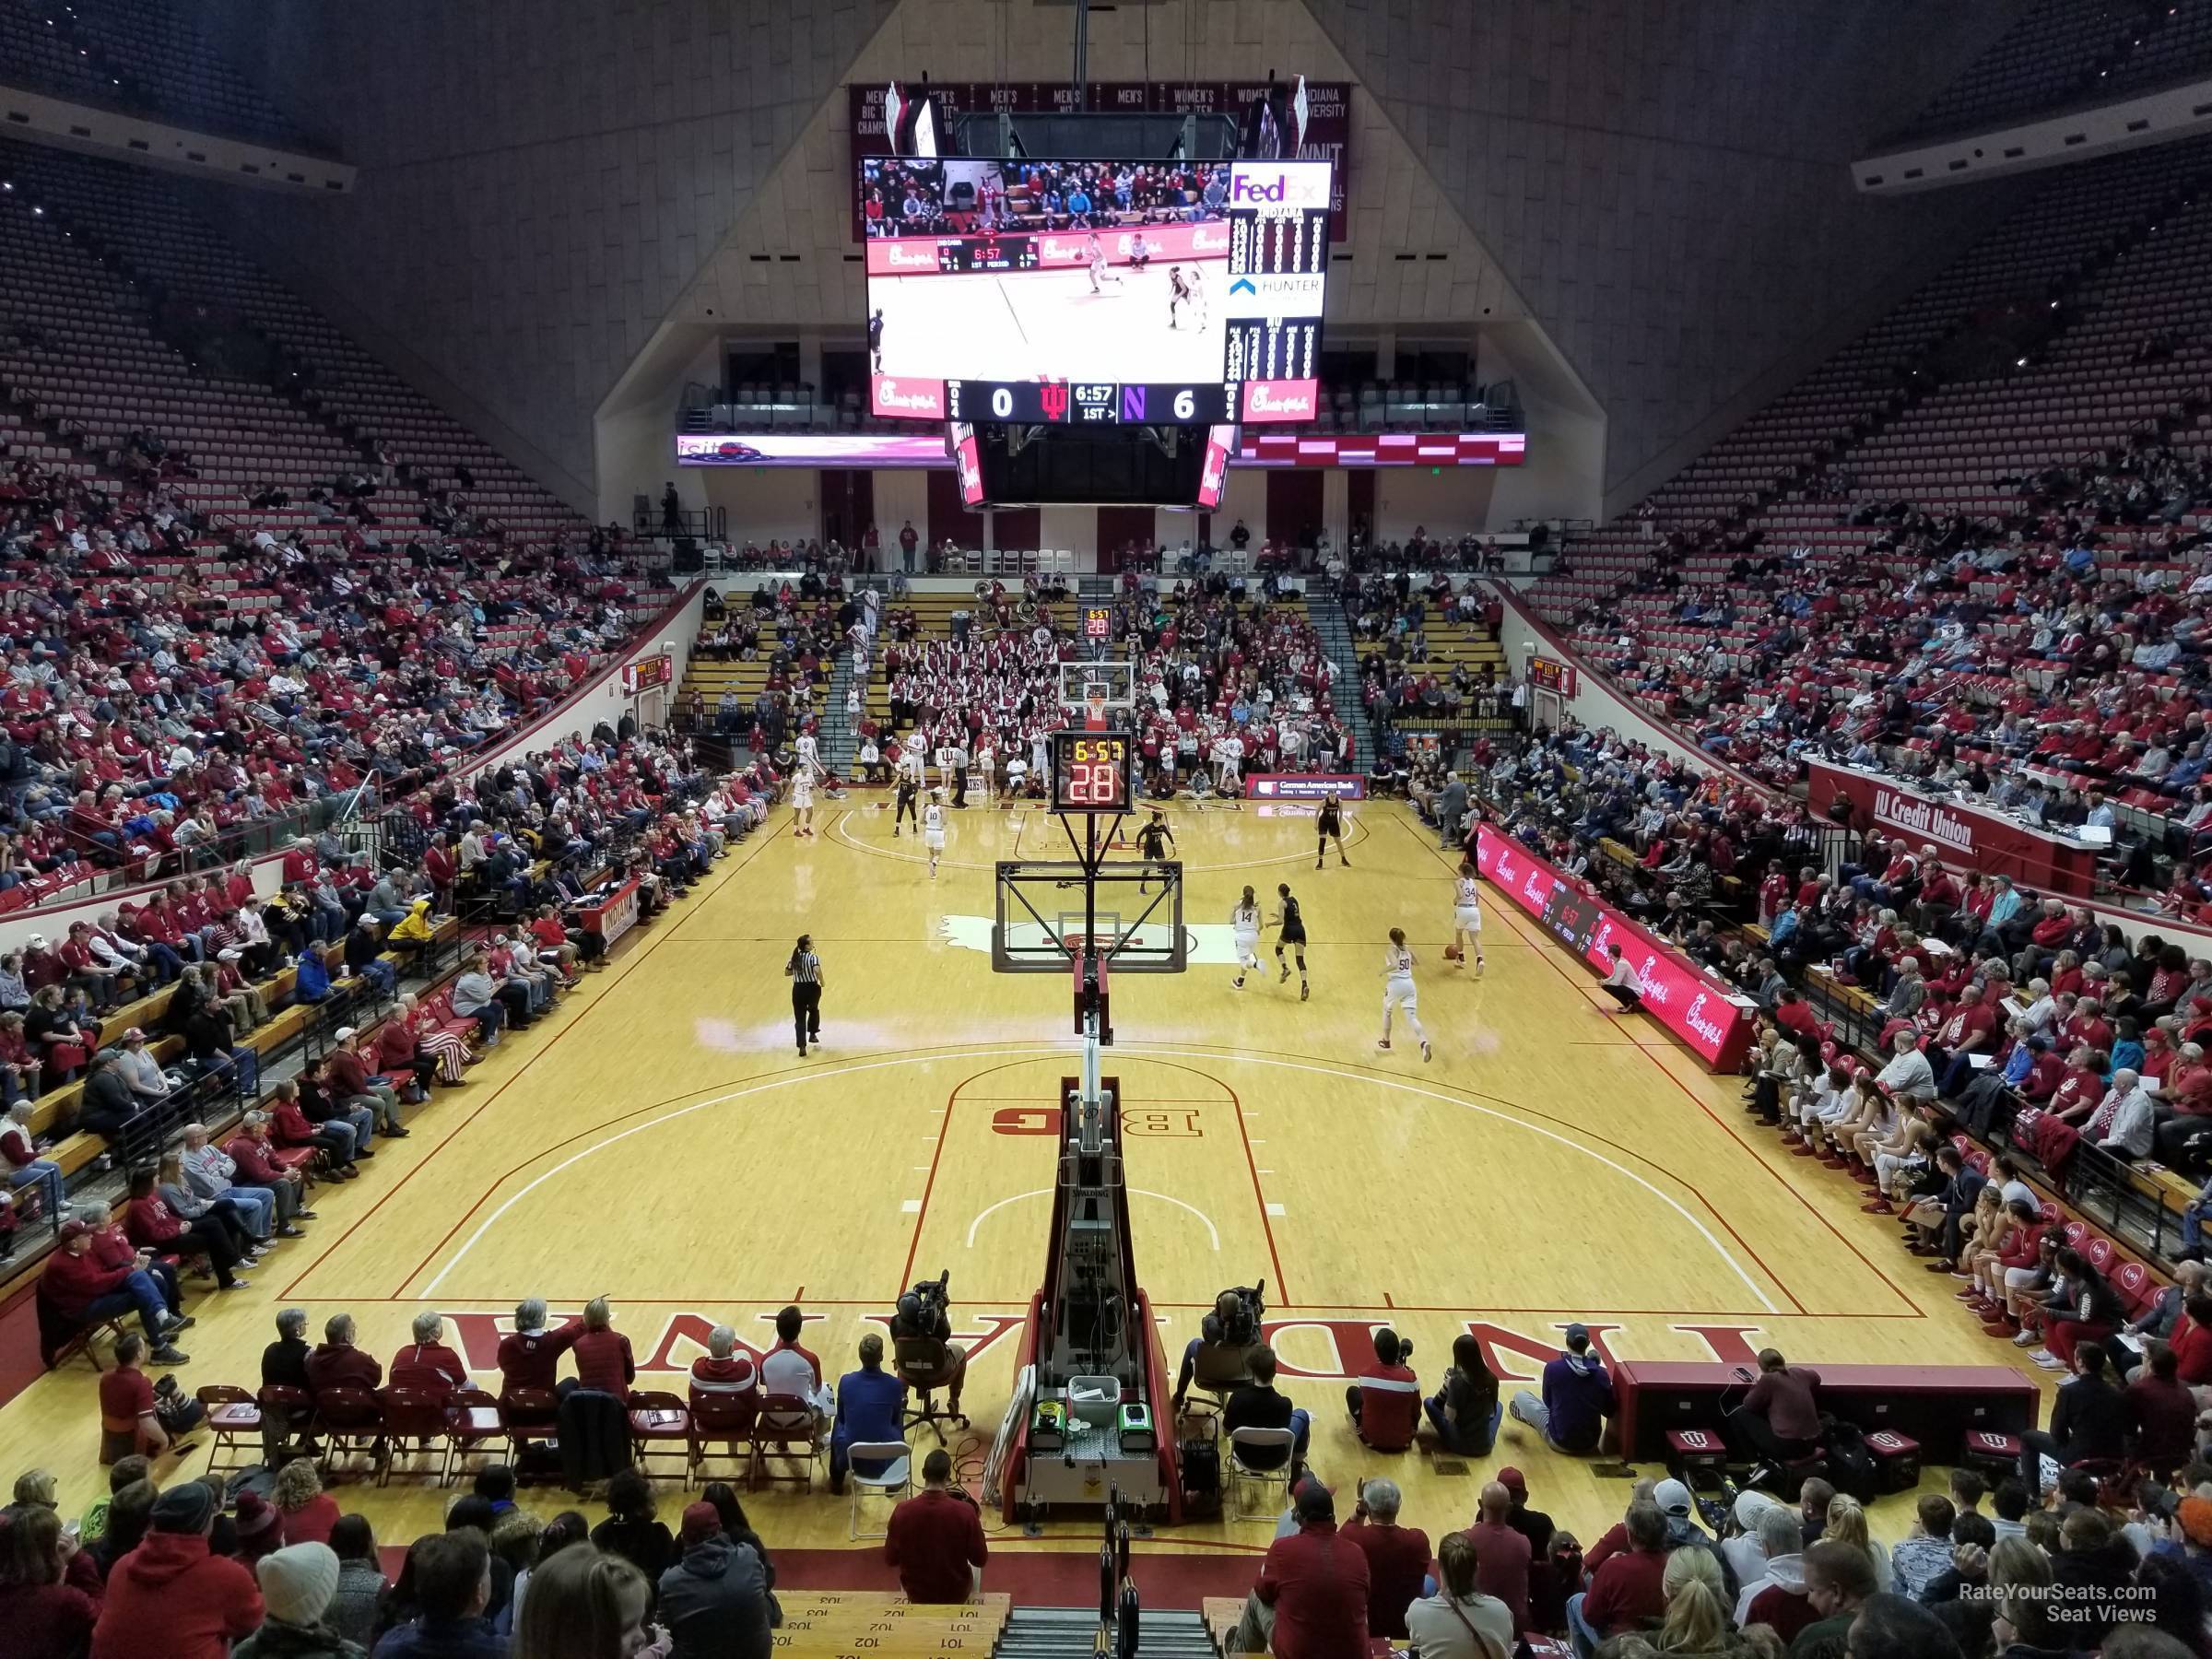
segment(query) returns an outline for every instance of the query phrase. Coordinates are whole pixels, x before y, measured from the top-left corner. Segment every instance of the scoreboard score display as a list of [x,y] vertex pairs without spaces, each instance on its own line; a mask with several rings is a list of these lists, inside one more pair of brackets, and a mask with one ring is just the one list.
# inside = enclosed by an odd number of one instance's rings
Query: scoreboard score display
[[1007,382],[950,379],[946,382],[946,411],[947,419],[1029,424],[1135,424],[1155,423],[1212,425],[1233,422],[1234,388],[1219,382],[1163,383],[1043,381]]
[[1051,810],[1062,813],[1122,813],[1128,810],[1134,798],[1135,747],[1129,735],[1082,731],[1060,731],[1052,735]]

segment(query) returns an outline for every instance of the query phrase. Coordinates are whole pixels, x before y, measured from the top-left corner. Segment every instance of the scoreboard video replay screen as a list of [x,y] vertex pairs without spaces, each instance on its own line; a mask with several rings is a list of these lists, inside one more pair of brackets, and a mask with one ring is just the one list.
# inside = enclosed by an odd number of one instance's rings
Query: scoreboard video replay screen
[[974,423],[1207,426],[1312,420],[1318,409],[1318,361],[1327,267],[1331,167],[1325,160],[1245,160],[1197,163],[870,158],[861,160],[873,411],[877,416]]

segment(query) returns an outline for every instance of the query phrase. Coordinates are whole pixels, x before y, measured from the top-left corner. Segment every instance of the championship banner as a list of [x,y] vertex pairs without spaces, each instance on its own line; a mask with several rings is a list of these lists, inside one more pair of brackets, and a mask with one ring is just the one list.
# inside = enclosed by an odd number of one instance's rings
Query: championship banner
[[1571,880],[1485,822],[1478,830],[1477,868],[1497,889],[1594,968],[1610,969],[1609,946],[1618,943],[1642,983],[1642,1008],[1702,1058],[1713,1072],[1735,1072],[1751,1042],[1755,1005],[1727,983],[1668,947],[1579,883]]
[[1246,799],[1283,801],[1318,801],[1334,794],[1347,801],[1367,798],[1367,779],[1362,775],[1340,774],[1252,774],[1244,779]]
[[[1086,107],[1093,112],[1241,114],[1269,88],[1265,82],[1119,82],[1088,84]],[[1329,160],[1335,165],[1329,238],[1337,243],[1348,240],[1345,191],[1348,175],[1351,83],[1344,81],[1300,81],[1303,122],[1300,158]],[[962,113],[1003,111],[1017,113],[1071,110],[1076,102],[1074,85],[1055,82],[931,82],[926,89],[946,122]],[[849,133],[854,159],[894,154],[885,123],[885,86],[849,85]],[[865,236],[858,167],[853,169],[853,235],[857,241]]]

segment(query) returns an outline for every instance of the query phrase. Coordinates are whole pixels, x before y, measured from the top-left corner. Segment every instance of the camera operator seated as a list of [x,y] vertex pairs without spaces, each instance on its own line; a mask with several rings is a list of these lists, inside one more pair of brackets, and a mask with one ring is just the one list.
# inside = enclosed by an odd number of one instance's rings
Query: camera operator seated
[[1366,1368],[1346,1391],[1347,1404],[1356,1432],[1364,1445],[1378,1452],[1400,1452],[1411,1443],[1422,1413],[1418,1378],[1406,1362],[1413,1347],[1386,1326],[1373,1332],[1374,1364]]
[[1202,1320],[1201,1335],[1190,1339],[1183,1353],[1171,1404],[1180,1415],[1194,1378],[1206,1391],[1222,1396],[1231,1392],[1250,1375],[1249,1361],[1260,1343],[1260,1324],[1263,1310],[1258,1288],[1235,1287],[1218,1293],[1213,1311]]
[[949,1340],[951,1335],[946,1279],[919,1285],[900,1298],[889,1325],[893,1344],[894,1370],[904,1385],[924,1393],[940,1387],[947,1388],[949,1415],[959,1418],[966,1366],[965,1350]]
[[1239,1447],[1234,1454],[1248,1468],[1265,1472],[1281,1466],[1288,1456],[1289,1484],[1295,1486],[1305,1461],[1310,1440],[1311,1414],[1295,1406],[1273,1386],[1277,1363],[1272,1347],[1261,1344],[1251,1350],[1248,1359],[1249,1381],[1230,1394],[1222,1417],[1224,1434],[1231,1436],[1241,1429],[1288,1429],[1295,1439],[1288,1451],[1277,1446]]

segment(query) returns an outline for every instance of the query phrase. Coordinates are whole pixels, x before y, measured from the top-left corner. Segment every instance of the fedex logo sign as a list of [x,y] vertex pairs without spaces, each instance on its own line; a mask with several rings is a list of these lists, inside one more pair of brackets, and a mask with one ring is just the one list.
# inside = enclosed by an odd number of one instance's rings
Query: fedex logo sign
[[1288,212],[1311,208],[1326,208],[1330,204],[1330,169],[1326,162],[1238,162],[1232,170],[1228,206]]

